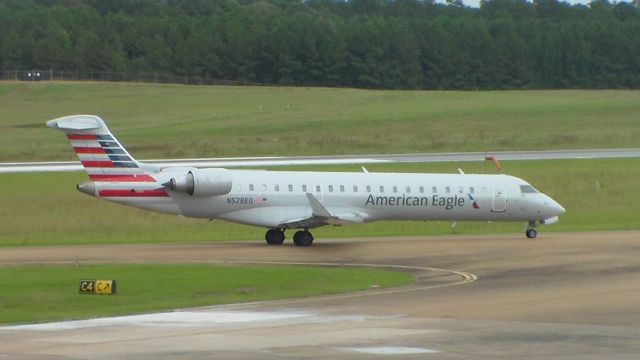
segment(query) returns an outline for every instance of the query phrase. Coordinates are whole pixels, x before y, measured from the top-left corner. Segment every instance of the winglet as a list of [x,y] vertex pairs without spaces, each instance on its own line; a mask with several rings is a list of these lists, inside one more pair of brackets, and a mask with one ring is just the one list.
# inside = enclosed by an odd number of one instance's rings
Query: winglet
[[312,215],[314,216],[328,218],[332,218],[332,216],[324,206],[310,193],[306,193],[307,198],[312,209]]

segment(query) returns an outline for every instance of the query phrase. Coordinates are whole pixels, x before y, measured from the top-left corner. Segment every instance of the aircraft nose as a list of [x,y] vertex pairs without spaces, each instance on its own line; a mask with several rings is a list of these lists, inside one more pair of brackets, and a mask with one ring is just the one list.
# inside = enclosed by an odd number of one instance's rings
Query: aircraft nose
[[564,214],[566,211],[564,207],[554,200],[553,199],[549,205],[556,216]]

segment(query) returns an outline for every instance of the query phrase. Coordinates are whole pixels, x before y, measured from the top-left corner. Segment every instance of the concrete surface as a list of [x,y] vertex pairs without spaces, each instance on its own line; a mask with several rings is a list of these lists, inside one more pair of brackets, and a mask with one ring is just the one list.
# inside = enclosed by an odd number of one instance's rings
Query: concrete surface
[[536,240],[526,240],[520,234],[488,236],[460,236],[317,240],[311,248],[296,248],[288,242],[283,246],[268,246],[260,242],[163,245],[120,245],[0,249],[0,266],[32,263],[101,262],[257,262],[359,264],[391,266],[415,273],[418,280],[415,285],[387,291],[372,291],[338,295],[182,310],[176,312],[32,326],[0,328],[0,359],[116,358],[183,359],[342,359],[400,358],[405,359],[635,359],[640,358],[640,232],[542,233]]

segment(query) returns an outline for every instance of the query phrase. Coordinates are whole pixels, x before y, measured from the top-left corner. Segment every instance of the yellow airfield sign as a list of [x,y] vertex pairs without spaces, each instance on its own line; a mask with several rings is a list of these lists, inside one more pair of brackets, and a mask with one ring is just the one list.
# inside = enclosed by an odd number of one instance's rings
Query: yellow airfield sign
[[79,290],[80,294],[88,294],[111,295],[116,294],[116,280],[81,280],[80,283]]

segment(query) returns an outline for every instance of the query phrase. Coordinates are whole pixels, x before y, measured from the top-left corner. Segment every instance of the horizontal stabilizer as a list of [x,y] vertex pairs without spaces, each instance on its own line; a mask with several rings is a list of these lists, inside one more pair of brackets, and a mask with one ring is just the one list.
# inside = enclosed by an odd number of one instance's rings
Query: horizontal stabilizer
[[47,126],[51,128],[63,130],[95,130],[104,127],[106,128],[103,123],[98,117],[90,115],[76,115],[72,116],[69,116],[47,121]]

